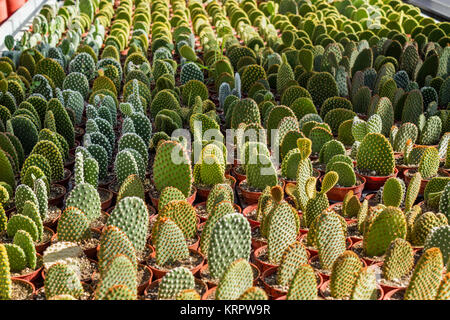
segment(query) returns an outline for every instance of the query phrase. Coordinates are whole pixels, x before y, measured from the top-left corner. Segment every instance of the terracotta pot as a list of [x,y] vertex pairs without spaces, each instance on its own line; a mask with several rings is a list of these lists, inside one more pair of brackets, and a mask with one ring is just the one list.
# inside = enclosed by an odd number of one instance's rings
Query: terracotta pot
[[[206,283],[208,288],[212,288],[217,286],[217,283],[213,282],[209,280],[203,276],[204,270],[206,270],[208,268],[208,264],[206,262],[201,268],[198,274],[199,278],[205,283]],[[251,263],[249,263],[252,268],[252,269],[257,271],[257,276],[253,278],[253,285],[256,286],[261,276],[261,273],[259,269],[255,264]]]
[[[366,183],[366,179],[362,176],[358,174],[355,175],[361,180],[361,184],[350,187],[340,187],[334,186],[331,190],[327,192],[327,196],[329,200],[336,201],[343,201],[343,200],[345,196],[349,191],[353,191],[354,195],[358,196],[360,198],[364,189],[364,187]],[[322,176],[319,181],[322,182],[323,178]]]
[[57,186],[58,188],[62,188],[63,190],[64,191],[55,198],[51,199],[48,200],[48,204],[53,206],[60,207],[62,206],[64,198],[67,192],[67,190],[64,186],[57,184],[53,184],[53,186]]
[[[154,277],[154,279],[159,279],[163,277],[166,273],[170,271],[171,270],[161,270],[149,264],[148,265],[152,272]],[[196,266],[189,270],[195,275],[199,270],[200,270],[203,265],[205,260],[204,255],[199,252],[200,251],[190,249],[190,252],[194,252],[199,254],[202,258],[202,261]],[[150,256],[151,258],[155,258],[156,256],[156,251],[154,251]]]
[[[27,274],[15,277],[11,277],[12,279],[16,279],[25,280],[31,282],[37,281],[41,272],[42,272],[43,268],[43,266],[41,266],[41,267]],[[42,259],[42,255],[38,253],[35,254],[38,256],[38,259]]]
[[[197,193],[197,189],[195,187],[191,187],[195,190],[194,191],[186,200],[191,204],[193,204],[196,198]],[[150,195],[149,194],[152,204],[153,207],[158,208],[159,198],[154,198]]]
[[245,208],[244,209],[242,213],[246,217],[249,222],[251,227],[259,227],[261,222],[256,220],[251,219],[247,217],[251,212],[258,208],[258,204],[254,204],[250,205]]
[[[421,182],[419,192],[419,194],[423,194],[426,187],[426,186],[430,180],[431,179],[422,179]],[[409,185],[410,181],[412,177],[412,174],[410,174],[410,170],[412,169],[408,169],[404,171],[404,179],[406,184]],[[438,172],[439,175],[444,176],[450,176],[445,170],[439,169]]]
[[[321,286],[319,289],[320,294],[325,300],[325,294],[324,294],[327,290],[329,286],[330,280],[326,280]],[[378,296],[377,300],[383,300],[384,296],[384,292],[382,288],[378,285],[377,284]]]
[[8,18],[8,13],[6,0],[0,0],[0,24]]
[[[148,285],[143,292],[144,297],[147,296],[149,290],[153,289],[156,286],[160,287],[159,286],[159,285],[162,280],[163,279],[159,279],[155,280]],[[208,290],[208,288],[205,282],[197,278],[195,278],[195,283],[196,283],[200,285],[204,288],[202,291],[204,290],[205,292],[205,294]]]
[[45,228],[46,227],[47,227],[53,230],[56,230],[57,223],[60,217],[61,217],[62,211],[63,210],[59,209],[59,213],[57,217],[52,220],[47,222],[43,224]]
[[51,244],[52,240],[55,235],[55,232],[51,229],[47,227],[44,226],[44,230],[46,230],[52,234],[52,235],[50,239],[44,243],[39,244],[35,245],[36,252],[40,254],[42,254],[47,247]]
[[[215,294],[217,287],[217,286],[214,287],[209,289],[202,295],[201,300],[208,300],[208,297],[213,294]],[[214,298],[213,300],[215,300]]]
[[398,173],[398,169],[394,167],[394,174],[387,176],[368,176],[360,174],[360,175],[366,179],[365,188],[365,189],[370,190],[377,190],[384,185],[387,180],[392,177],[396,177]]
[[383,299],[384,300],[391,300],[391,297],[395,294],[400,291],[404,291],[407,289],[401,288],[397,288],[399,289],[395,289],[385,292]]
[[66,189],[68,185],[68,183],[72,175],[72,173],[69,169],[65,168],[64,169],[64,178],[60,180],[54,182],[54,184],[56,184],[64,186]]
[[398,176],[400,178],[404,178],[404,172],[409,169],[416,169],[419,167],[417,166],[412,166],[400,165],[396,165],[396,167],[398,170],[399,171]]
[[383,284],[380,283],[380,285],[382,288],[385,294],[385,295],[390,292],[393,291],[406,290],[406,287],[394,286]]
[[246,175],[243,175],[239,173],[235,170],[235,168],[234,166],[231,170],[231,172],[238,182],[239,183],[244,180],[246,179]]
[[12,283],[13,282],[16,282],[21,283],[31,288],[31,296],[34,296],[36,293],[36,289],[33,283],[29,281],[23,279],[15,278],[11,278]]
[[102,201],[101,205],[101,209],[104,211],[105,211],[111,206],[113,198],[113,193],[109,190],[99,187],[98,190],[108,194],[108,198],[106,200]]
[[[266,240],[262,240],[256,239],[252,237],[251,242],[252,249],[255,250],[263,246],[267,245],[267,241]],[[256,228],[259,228],[259,226],[254,226],[256,227],[252,227],[252,230]]]
[[[377,265],[381,267],[383,263],[383,261],[378,261],[372,258],[368,257],[360,257],[364,263],[366,263],[367,266],[373,265]],[[364,240],[360,240],[355,242],[352,244],[352,247],[356,245],[362,245],[363,241]]]
[[[239,188],[242,194],[242,196],[246,204],[250,205],[253,204],[258,203],[259,197],[261,196],[262,192],[263,191],[255,191],[257,192],[248,191],[242,188],[241,185],[247,182],[244,180],[239,183]],[[283,180],[282,182],[282,187],[284,191],[285,184]]]
[[267,249],[267,245],[264,245],[254,250],[253,255],[254,260],[256,265],[262,273],[271,268],[278,268],[278,265],[272,264],[268,262],[264,261],[263,261],[259,258],[262,253],[262,251]]
[[[240,206],[234,203],[233,206],[236,210],[236,212],[241,213],[242,213],[242,210]],[[202,201],[204,202],[197,203],[194,207],[195,208],[203,206],[206,206],[206,201]],[[197,215],[197,216],[199,219],[200,223],[206,222],[207,218],[206,218],[202,216]]]
[[[206,201],[210,192],[212,188],[212,187],[208,189],[198,188],[197,186],[197,200],[202,201]],[[225,175],[225,178],[232,181],[232,182],[231,186],[234,191],[234,189],[236,185],[236,179],[233,177],[229,175]]]
[[[96,247],[90,248],[83,250],[84,253],[87,257],[88,258],[95,261],[97,260],[97,250],[98,246]],[[94,233],[101,235],[102,231],[99,229],[95,228],[91,228],[91,232]],[[57,233],[54,233],[52,237],[50,242],[54,244],[57,240]]]
[[8,13],[9,17],[11,15],[20,8],[26,3],[26,0],[6,0],[7,10],[8,8]]
[[266,278],[276,272],[277,272],[278,267],[271,267],[273,268],[266,269],[263,273],[261,277],[261,281],[262,281],[264,288],[266,292],[272,299],[276,299],[286,295],[288,291],[283,291],[274,287],[270,285],[266,282]]

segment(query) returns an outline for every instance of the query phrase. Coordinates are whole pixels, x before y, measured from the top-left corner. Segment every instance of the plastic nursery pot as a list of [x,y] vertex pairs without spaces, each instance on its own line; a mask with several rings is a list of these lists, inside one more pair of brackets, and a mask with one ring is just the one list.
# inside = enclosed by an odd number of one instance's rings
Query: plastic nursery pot
[[[259,239],[255,238],[252,236],[251,243],[252,249],[255,250],[263,246],[267,245],[267,241],[264,239]],[[253,226],[255,227],[251,227],[252,231],[252,234],[256,228],[259,228],[259,226]]]
[[[201,280],[205,283],[206,283],[208,288],[212,288],[217,286],[217,283],[210,280],[204,275],[208,267],[208,263],[205,263],[201,268],[198,275]],[[250,262],[249,263],[253,271],[253,285],[256,286],[261,276],[261,273],[258,267],[254,264]]]
[[[159,287],[160,283],[161,283],[162,279],[157,279],[150,283],[143,292],[143,297],[144,295],[145,300],[149,300],[145,297],[147,297],[148,293],[156,287]],[[205,294],[208,290],[208,287],[205,282],[197,278],[195,278],[196,287],[202,287],[202,288],[201,292],[205,292]]]
[[61,191],[56,195],[56,197],[51,198],[48,200],[48,204],[54,206],[60,207],[63,203],[64,198],[67,192],[67,189],[63,186],[59,184],[52,184],[50,187],[51,190],[56,188]]
[[252,212],[258,208],[258,204],[254,204],[250,205],[245,208],[244,209],[242,213],[243,213],[244,217],[246,217],[249,222],[251,227],[259,227],[260,225],[260,221],[254,220],[248,217]]
[[44,227],[44,234],[46,229],[47,231],[47,232],[51,234],[51,235],[50,239],[42,243],[36,244],[35,247],[37,253],[42,254],[47,247],[51,244],[53,238],[55,237],[56,233],[51,229],[45,226]]
[[377,190],[381,188],[389,178],[398,176],[398,170],[396,167],[394,170],[394,174],[387,176],[369,176],[361,174],[359,175],[366,179],[365,188],[367,190]]
[[215,300],[215,294],[217,287],[217,286],[214,287],[209,289],[202,295],[201,300]]
[[148,266],[142,264],[138,264],[140,267],[148,271],[149,273],[149,279],[145,281],[140,283],[138,286],[138,295],[142,295],[147,288],[150,284],[151,283],[153,278],[153,274],[151,270]]
[[[39,276],[41,273],[43,269],[43,264],[41,267],[29,273],[19,276],[11,277],[12,279],[16,279],[23,280],[31,282],[37,281]],[[36,253],[37,257],[37,259],[41,259],[42,261],[42,255],[38,253]]]
[[404,178],[404,172],[409,169],[417,169],[418,167],[419,166],[414,166],[400,165],[396,165],[397,170],[399,171],[398,176],[400,178]]
[[6,0],[6,3],[8,11],[8,15],[11,15],[20,8],[26,3],[26,0]]
[[8,18],[8,13],[6,0],[0,0],[0,24]]
[[256,265],[262,273],[271,268],[278,268],[278,265],[272,264],[268,262],[261,260],[260,256],[267,250],[267,245],[264,245],[254,250],[253,255],[254,260]]
[[[196,189],[193,185],[192,187],[193,191],[190,196],[186,199],[190,204],[193,204],[196,198],[197,192],[197,187]],[[155,198],[150,195],[150,197],[152,204],[153,207],[158,208],[159,198]]]
[[[418,171],[415,169],[411,169],[411,168],[404,171],[404,179],[406,184],[409,185],[411,179],[413,174],[411,171],[415,170],[414,174],[416,172]],[[419,192],[419,194],[423,194],[426,187],[426,186],[430,180],[431,179],[422,179],[421,182]],[[443,176],[450,176],[449,172],[448,174],[445,170],[442,169],[439,169],[438,171],[438,175]]]
[[69,169],[65,168],[64,169],[64,178],[53,183],[61,185],[67,188],[68,184],[69,181],[72,175],[72,173]]
[[[378,265],[380,267],[382,266],[383,262],[372,258],[363,256],[364,257],[360,257],[363,262],[368,266],[374,265]],[[358,246],[362,246],[363,244],[363,240],[361,240],[354,242],[352,245],[352,247]]]
[[113,194],[111,191],[104,188],[99,187],[98,190],[99,193],[102,193],[108,195],[102,200],[101,204],[101,208],[104,212],[105,211],[111,206],[113,198]]
[[47,227],[53,230],[56,230],[57,223],[62,214],[62,210],[58,208],[58,216],[53,219],[49,221],[47,221],[43,223],[44,227]]
[[[406,290],[405,288],[398,288],[396,289],[395,289],[385,292],[383,299],[384,300],[396,300],[398,299],[393,299],[393,296],[397,294],[402,294],[404,297],[404,294]],[[398,300],[400,300],[399,298]]]
[[[159,269],[152,265],[147,262],[147,264],[151,270],[153,274],[154,279],[159,279],[163,277],[163,276],[171,270],[167,269]],[[199,270],[200,270],[204,263],[205,259],[203,254],[196,250],[189,249],[190,253],[198,254],[200,255],[202,259],[200,263],[189,270],[193,273],[192,274],[196,275]],[[151,259],[156,257],[156,251],[155,251],[150,254]]]
[[[194,209],[196,209],[196,210],[201,207],[206,207],[206,201],[202,201],[204,202],[196,203],[198,204],[194,205]],[[197,214],[198,219],[199,218],[201,224],[207,220],[207,216],[205,216]],[[233,206],[236,210],[236,212],[241,213],[242,213],[242,210],[240,206],[234,203]]]
[[[353,186],[349,187],[340,187],[334,186],[331,190],[327,192],[327,196],[329,200],[336,201],[343,201],[343,200],[345,196],[349,191],[353,191],[354,195],[361,197],[363,191],[366,183],[366,178],[358,174],[356,174],[357,179],[360,179],[360,184],[358,185]],[[319,181],[322,182],[323,178],[322,176]]]
[[[239,188],[242,194],[242,196],[246,204],[250,205],[253,204],[258,203],[258,201],[262,193],[262,191],[250,191],[246,190],[241,186],[246,183],[248,182],[245,180],[244,180],[239,183]],[[285,184],[281,179],[283,191],[284,190]]]
[[[209,188],[203,188],[197,187],[197,200],[200,201],[206,201],[207,198],[212,188],[212,186]],[[234,191],[234,189],[236,184],[236,180],[235,178],[231,176],[226,174],[225,177],[227,180],[231,182],[231,186]],[[227,183],[226,181],[225,183]]]
[[239,183],[244,180],[246,179],[246,175],[241,174],[237,172],[236,167],[236,163],[231,170],[231,174],[232,173],[235,178],[236,176],[236,178],[238,182]]
[[275,287],[268,284],[267,279],[272,274],[277,272],[278,267],[271,267],[273,268],[266,269],[263,273],[261,277],[261,280],[263,284],[265,292],[273,299],[276,299],[286,295],[288,291],[284,291],[276,288]]
[[[327,295],[326,292],[328,291],[329,283],[330,285],[330,280],[327,280],[320,286],[319,291],[321,296],[325,299],[327,299]],[[378,285],[377,286],[377,293],[378,295],[377,300],[384,300],[384,291],[382,287]]]
[[[97,260],[97,247],[91,247],[93,248],[84,249],[83,251],[87,258],[91,259],[95,261]],[[91,233],[95,233],[101,236],[102,232],[100,229],[96,228],[91,228]],[[53,243],[57,242],[58,241],[57,236],[59,234],[55,233],[54,233],[52,237],[50,242]]]
[[33,298],[36,293],[36,289],[33,283],[29,281],[23,279],[15,278],[11,278],[11,281],[16,283],[17,284],[24,286],[28,288],[30,292],[29,297],[31,298],[32,296]]

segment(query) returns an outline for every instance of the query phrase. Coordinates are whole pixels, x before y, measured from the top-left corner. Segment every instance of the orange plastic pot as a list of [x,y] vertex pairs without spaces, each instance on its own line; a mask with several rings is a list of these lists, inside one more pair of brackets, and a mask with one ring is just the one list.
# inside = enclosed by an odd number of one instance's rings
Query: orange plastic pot
[[20,8],[26,3],[26,0],[6,0],[6,2],[8,10],[8,15],[11,15]]
[[366,179],[365,188],[368,190],[377,190],[384,185],[387,180],[392,177],[397,177],[398,173],[398,169],[396,167],[394,170],[394,174],[387,176],[372,176],[360,175]]
[[[156,268],[153,266],[149,264],[148,265],[152,272],[155,280],[162,278],[168,272],[170,271],[168,270],[163,270]],[[199,252],[200,251],[190,249],[191,252],[195,252],[201,255],[202,259],[202,260],[197,266],[193,267],[190,271],[195,275],[200,270],[203,265],[205,261],[204,255]],[[156,257],[156,251],[154,251],[151,255],[152,259]]]
[[[329,200],[336,201],[343,201],[343,200],[345,196],[349,191],[353,191],[354,195],[355,195],[359,198],[360,198],[364,189],[364,187],[366,183],[366,178],[358,174],[356,174],[357,178],[361,179],[361,184],[349,187],[338,187],[336,186],[331,189],[327,192],[327,196]],[[320,179],[321,183],[323,179],[323,175]]]
[[8,17],[8,12],[7,7],[6,0],[0,0],[0,24],[5,21]]

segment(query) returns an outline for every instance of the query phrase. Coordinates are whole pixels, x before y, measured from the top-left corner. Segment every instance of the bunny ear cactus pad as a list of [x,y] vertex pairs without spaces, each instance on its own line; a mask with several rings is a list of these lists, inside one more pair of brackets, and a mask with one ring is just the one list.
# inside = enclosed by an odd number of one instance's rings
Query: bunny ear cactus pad
[[405,239],[406,235],[406,220],[402,211],[395,207],[386,207],[380,214],[376,216],[366,233],[364,233],[363,243],[364,251],[369,257],[374,256],[379,256],[384,254],[388,248],[391,242],[397,238]]
[[413,245],[419,246],[423,245],[427,237],[433,228],[449,224],[447,218],[441,213],[436,214],[430,211],[423,213],[414,220],[414,225],[413,225],[411,237]]
[[54,115],[57,131],[59,133],[65,138],[71,149],[74,145],[75,141],[75,136],[74,127],[70,118],[66,110],[59,100],[54,98],[49,101],[47,107],[47,111],[52,111]]
[[215,299],[217,300],[230,300],[237,299],[247,290],[252,287],[253,281],[253,272],[251,267],[248,261],[244,259],[237,259],[227,266],[225,266],[226,270],[225,269],[223,275],[221,278],[217,287]]
[[174,261],[187,259],[189,256],[189,251],[187,246],[186,241],[182,232],[175,222],[174,222],[169,218],[162,218],[158,230],[158,237],[156,237],[154,245],[156,253],[156,263],[160,266],[164,266],[166,263]]
[[34,192],[28,185],[21,184],[16,188],[15,197],[15,202],[17,213],[21,214],[23,211],[26,201],[30,201],[35,204],[38,205],[39,203],[35,193]]
[[406,192],[405,199],[405,212],[409,211],[412,207],[419,193],[422,179],[420,172],[416,172],[411,179]]
[[158,290],[158,299],[169,299],[174,297],[179,294],[182,290],[194,289],[195,285],[194,277],[190,270],[183,267],[178,267],[168,272],[161,280]]
[[91,184],[87,183],[80,183],[73,188],[66,200],[66,207],[74,207],[79,209],[84,212],[89,222],[90,222],[100,217],[101,211],[101,204],[100,197],[97,191]]
[[114,226],[107,226],[103,231],[100,240],[100,248],[98,252],[99,269],[99,273],[103,275],[107,267],[114,258],[119,254],[128,257],[133,266],[137,269],[137,261],[136,252],[132,243],[126,234],[118,228]]
[[254,158],[257,163],[249,163],[246,168],[247,174],[247,181],[250,186],[255,188],[259,190],[263,190],[267,186],[273,186],[277,184],[278,180],[277,174],[274,166],[269,157],[263,154],[259,154],[253,153]]
[[269,299],[266,292],[262,289],[259,287],[252,287],[250,288],[249,288],[240,296],[238,300],[267,300]]
[[134,300],[134,296],[131,290],[125,285],[115,285],[109,289],[105,296],[104,300],[114,300],[112,301],[121,300]]
[[106,298],[107,294],[112,287],[119,285],[125,285],[132,293],[132,299],[135,300],[137,295],[137,270],[135,266],[129,259],[126,255],[117,254],[113,259],[107,266],[98,284],[95,294],[95,300],[102,300]]
[[229,184],[223,183],[225,184],[216,184],[211,190],[208,196],[206,203],[206,211],[210,214],[211,214],[215,206],[220,202],[225,201],[230,201],[232,204],[234,201],[234,194],[233,190]]
[[302,264],[297,270],[293,278],[288,290],[286,300],[317,300],[317,283],[316,276],[314,270],[311,266],[307,264]]
[[147,206],[141,198],[135,197],[126,197],[118,203],[108,219],[107,224],[115,226],[125,232],[133,244],[137,252],[140,252],[144,250],[147,237],[148,226],[149,218]]
[[168,186],[163,189],[160,195],[159,201],[158,204],[158,212],[162,211],[166,204],[167,204],[173,200],[185,200],[186,198],[182,192],[176,188],[171,186]]
[[383,197],[383,203],[386,207],[387,206],[399,207],[403,199],[404,193],[404,187],[403,182],[400,178],[390,177],[386,182],[383,188],[382,199]]
[[[164,207],[158,214],[158,221],[162,218],[167,217],[171,218],[178,226],[182,231],[186,239],[190,239],[194,237],[197,230],[196,212],[190,203],[185,200],[173,200],[168,203]],[[157,222],[154,227],[155,228],[152,233],[153,237],[157,237],[157,230],[158,222]]]
[[13,240],[13,243],[18,246],[22,249],[24,253],[26,258],[26,262],[29,267],[34,270],[36,267],[37,258],[36,257],[36,251],[34,243],[32,238],[29,233],[23,230],[20,230],[15,233]]
[[217,203],[213,208],[207,220],[206,221],[205,225],[201,234],[200,245],[201,251],[207,255],[209,251],[211,235],[213,229],[218,220],[219,220],[226,215],[236,212],[232,202],[228,200],[224,200]]
[[427,148],[421,158],[418,169],[424,179],[428,179],[436,175],[438,171],[440,162],[438,151],[435,147],[429,147],[431,148]]
[[46,158],[52,168],[51,173],[51,177],[52,181],[56,181],[64,179],[64,162],[61,154],[57,146],[53,142],[46,140],[42,140],[37,142],[32,151],[32,154],[37,154],[41,155]]
[[414,253],[411,245],[405,240],[401,238],[396,238],[398,239],[393,240],[386,252],[386,255],[384,263],[382,266],[382,270],[384,278],[388,280],[399,279],[406,275],[413,269],[414,265]]
[[77,242],[86,239],[90,238],[91,234],[90,229],[90,224],[85,214],[77,208],[73,207],[66,207],[61,216],[58,222],[57,229],[58,236],[58,240],[62,241],[66,241]]
[[134,174],[130,174],[124,181],[121,185],[117,196],[117,202],[120,202],[123,198],[128,197],[135,196],[142,199],[143,200],[145,200],[145,193],[143,184],[141,179],[136,175]]
[[230,263],[240,258],[248,260],[250,256],[251,246],[251,230],[248,220],[240,214],[236,213],[231,213],[219,219],[214,226],[211,232],[210,244],[208,250],[208,263],[211,276],[216,279],[220,279],[223,275]]
[[262,227],[267,227],[266,234],[268,246],[267,249],[269,261],[274,264],[279,264],[282,258],[283,253],[288,246],[295,242],[297,235],[299,222],[297,213],[295,211],[285,200],[278,203],[275,203],[267,217],[268,220],[266,226]]
[[441,284],[438,290],[435,300],[447,300],[447,302],[450,298],[450,272],[446,273],[442,280]]
[[39,232],[37,227],[35,223],[30,217],[22,215],[23,214],[16,214],[9,219],[7,226],[7,233],[9,237],[13,238],[16,233],[20,230],[24,230],[30,234],[34,242],[37,242],[39,239]]
[[302,243],[296,241],[287,247],[284,252],[279,265],[277,272],[277,281],[279,285],[289,285],[295,274],[298,268],[302,265],[307,264],[308,260],[308,255],[306,250]]
[[170,186],[175,187],[181,191],[187,199],[191,191],[192,181],[192,172],[189,158],[185,150],[180,143],[173,141],[165,141],[158,147],[153,166],[154,180],[157,190],[161,192],[165,187]]
[[365,136],[358,149],[357,156],[357,162],[356,166],[359,171],[367,170],[371,171],[375,171],[377,176],[388,176],[394,173],[395,165],[394,153],[392,147],[387,139],[382,134],[376,133],[371,133]]
[[26,267],[27,263],[26,256],[24,250],[19,246],[15,244],[6,243],[4,245],[7,251],[10,266],[10,270],[14,272],[18,272],[22,270]]
[[330,279],[330,290],[332,297],[338,299],[350,296],[352,292],[354,285],[360,271],[363,267],[363,263],[357,255],[357,254],[352,251],[346,251],[338,257],[335,261],[332,267]]
[[261,123],[261,119],[260,112],[258,106],[254,100],[250,98],[245,98],[245,99],[238,101],[235,105],[232,110],[231,124],[231,128],[236,129],[242,123],[248,124],[255,123]]
[[12,285],[10,273],[10,265],[8,257],[7,250],[4,244],[0,244],[0,300],[7,300],[11,299],[12,289]]
[[45,294],[48,299],[57,295],[68,294],[78,299],[84,292],[83,287],[77,275],[73,269],[68,265],[64,263],[56,263],[50,267],[47,271],[44,283]]
[[318,217],[316,235],[316,241],[321,267],[327,270],[331,270],[334,262],[346,249],[345,238],[341,222],[336,213],[332,212],[324,212]]
[[369,267],[365,267],[360,270],[356,279],[350,298],[352,300],[377,300],[377,285],[375,272],[373,268]]
[[439,248],[430,248],[423,253],[416,265],[404,296],[404,300],[431,300],[435,299],[441,280],[443,267],[444,267],[442,254]]

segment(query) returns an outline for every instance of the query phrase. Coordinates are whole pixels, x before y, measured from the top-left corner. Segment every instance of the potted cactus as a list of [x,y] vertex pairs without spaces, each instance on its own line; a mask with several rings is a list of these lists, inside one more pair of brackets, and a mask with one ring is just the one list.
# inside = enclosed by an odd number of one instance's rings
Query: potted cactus
[[398,171],[395,167],[394,153],[391,145],[387,139],[382,135],[378,133],[369,133],[364,138],[358,148],[356,159],[356,168],[359,174],[366,179],[366,189],[375,190],[382,186],[386,180],[393,176],[397,175]]

